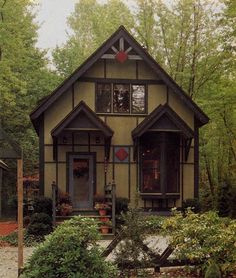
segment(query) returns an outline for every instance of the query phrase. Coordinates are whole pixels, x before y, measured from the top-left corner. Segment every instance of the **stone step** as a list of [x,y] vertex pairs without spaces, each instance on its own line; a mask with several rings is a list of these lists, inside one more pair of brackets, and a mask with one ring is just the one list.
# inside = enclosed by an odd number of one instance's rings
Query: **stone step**
[[[77,215],[82,216],[88,218],[93,218],[97,219],[106,218],[110,218],[113,216],[109,215],[102,216],[100,215],[87,215],[79,214]],[[56,220],[57,222],[59,221],[63,221],[71,219],[74,215],[69,215],[71,216],[56,216]]]

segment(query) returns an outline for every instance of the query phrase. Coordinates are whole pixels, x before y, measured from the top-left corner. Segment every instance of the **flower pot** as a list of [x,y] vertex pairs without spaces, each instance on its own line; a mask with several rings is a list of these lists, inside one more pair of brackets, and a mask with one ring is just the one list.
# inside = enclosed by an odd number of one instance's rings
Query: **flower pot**
[[109,227],[107,226],[101,226],[101,233],[104,234],[108,234],[109,230]]
[[99,215],[101,216],[105,216],[107,214],[107,210],[103,209],[99,209]]

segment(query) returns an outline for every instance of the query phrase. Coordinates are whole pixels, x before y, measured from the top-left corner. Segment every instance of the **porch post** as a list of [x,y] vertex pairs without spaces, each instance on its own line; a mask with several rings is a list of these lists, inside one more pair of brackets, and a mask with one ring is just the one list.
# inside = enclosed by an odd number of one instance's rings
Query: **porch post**
[[52,215],[53,227],[57,226],[56,225],[56,184],[54,180],[52,183]]

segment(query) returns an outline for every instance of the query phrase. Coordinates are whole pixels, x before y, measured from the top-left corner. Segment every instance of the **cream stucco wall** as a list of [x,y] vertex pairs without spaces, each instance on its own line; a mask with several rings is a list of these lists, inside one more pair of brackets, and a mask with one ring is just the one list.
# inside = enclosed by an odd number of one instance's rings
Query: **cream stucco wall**
[[[113,158],[112,150],[110,156],[110,162],[107,167],[107,182],[111,182],[114,174],[117,187],[117,196],[125,197],[129,197],[129,189],[128,184],[130,180],[130,200],[133,205],[137,197],[138,179],[137,181],[136,165],[133,161],[133,142],[131,132],[136,126],[144,120],[146,115],[132,115],[128,116],[120,115],[108,115],[99,117],[103,120],[113,129],[114,133],[112,140],[112,145],[121,145],[131,146],[131,152],[130,156],[132,164],[130,164],[130,178],[129,175],[129,164],[118,164],[112,165]],[[57,179],[60,189],[66,191],[67,176],[66,169],[66,156],[68,152],[72,152],[72,146],[59,146],[58,151],[58,160],[62,163],[58,163],[58,171],[56,171],[56,163],[53,163],[53,151],[51,133],[52,129],[72,111],[72,88],[66,92],[45,112],[44,119],[44,143],[49,145],[44,147],[45,165],[45,173],[44,177],[45,185],[45,195],[51,196],[51,183]],[[123,64],[120,64],[113,60],[106,61],[106,78],[135,79],[137,74],[136,61],[128,61]],[[90,80],[87,82],[78,80],[74,85],[74,105],[76,106],[82,100],[93,110],[95,110],[95,91],[96,83]],[[189,157],[186,163],[183,167],[183,198],[193,198],[194,186],[194,151],[192,142],[192,147],[190,150]],[[151,113],[158,105],[167,103],[167,89],[166,85],[148,84],[148,113]],[[193,130],[194,124],[194,115],[179,98],[175,93],[169,91],[169,105]],[[97,181],[96,185],[98,193],[102,193],[105,181],[104,164],[104,146],[91,146],[90,151],[96,153],[98,163],[96,165]],[[146,65],[144,61],[138,61],[138,75],[139,79],[152,79],[159,80],[159,77]],[[100,78],[104,78],[104,61],[100,60],[96,64],[84,74],[83,77]],[[75,136],[75,144],[88,144],[88,139],[87,134]],[[95,136],[101,136],[100,144],[104,143],[103,136],[100,133],[91,135],[90,144],[96,144]],[[74,146],[74,152],[88,152],[88,146]],[[140,206],[143,206],[143,201],[139,199]],[[178,200],[177,206],[182,205]],[[56,172],[58,172],[58,176],[56,179]]]

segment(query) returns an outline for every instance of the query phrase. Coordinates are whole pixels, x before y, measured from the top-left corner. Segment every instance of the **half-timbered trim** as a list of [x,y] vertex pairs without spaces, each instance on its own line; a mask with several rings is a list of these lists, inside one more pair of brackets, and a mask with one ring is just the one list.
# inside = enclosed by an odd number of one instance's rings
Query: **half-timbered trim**
[[132,48],[157,74],[171,89],[176,94],[177,94],[187,107],[193,111],[196,117],[200,121],[201,125],[205,124],[210,120],[207,116],[192,100],[175,82],[160,66],[143,48],[127,31],[122,25],[110,38],[106,41],[77,69],[47,98],[31,113],[31,119],[37,131],[37,124],[39,116],[47,109],[67,90],[100,58],[122,37]]

